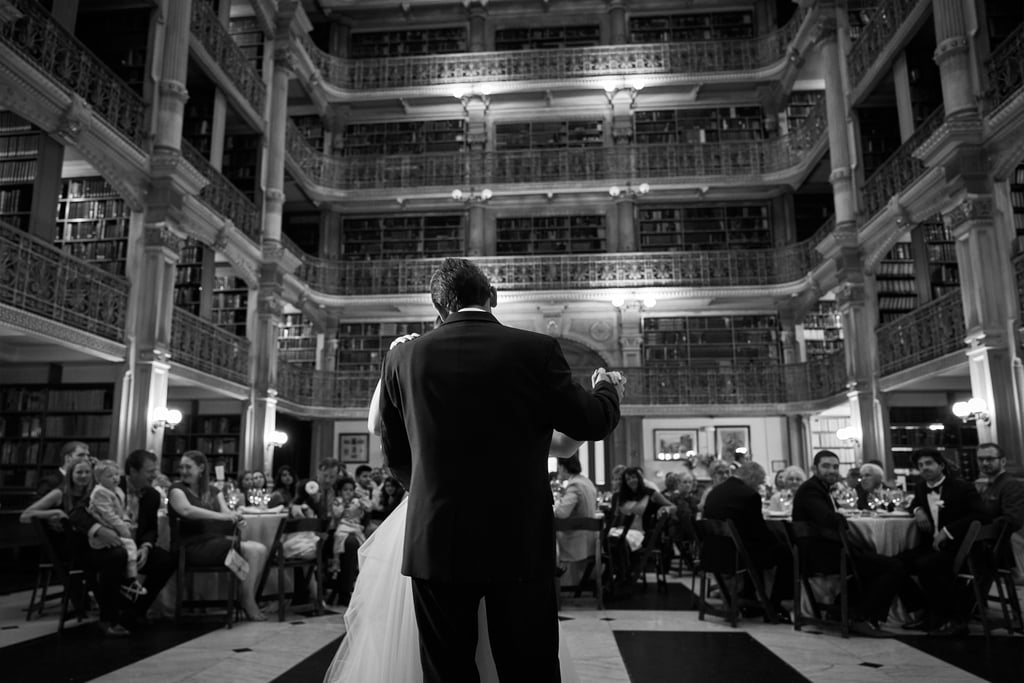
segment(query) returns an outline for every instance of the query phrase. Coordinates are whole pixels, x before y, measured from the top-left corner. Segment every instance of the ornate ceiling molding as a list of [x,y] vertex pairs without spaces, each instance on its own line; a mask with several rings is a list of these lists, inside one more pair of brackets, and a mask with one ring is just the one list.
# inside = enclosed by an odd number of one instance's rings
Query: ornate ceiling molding
[[91,352],[104,360],[118,362],[126,360],[127,347],[123,344],[96,335],[19,309],[0,302],[0,324],[30,334],[41,335],[70,348],[81,351]]

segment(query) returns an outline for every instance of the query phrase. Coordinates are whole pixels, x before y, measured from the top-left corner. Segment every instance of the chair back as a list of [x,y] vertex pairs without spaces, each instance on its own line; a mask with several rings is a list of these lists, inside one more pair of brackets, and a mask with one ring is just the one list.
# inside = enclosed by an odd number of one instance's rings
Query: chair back
[[321,533],[326,531],[327,520],[323,520],[316,517],[310,518],[291,518],[285,519],[283,524],[280,528],[281,533],[286,534],[311,531],[317,533]]
[[[62,534],[53,530],[45,520],[34,518],[32,521],[36,534],[39,538],[43,555],[49,563],[53,565],[55,574],[60,582],[64,581],[68,571],[72,568],[74,561],[70,547],[71,541],[69,534],[73,532],[65,524],[65,530]],[[65,552],[61,552],[62,548]]]
[[732,520],[717,520],[704,518],[697,523],[698,536],[701,540],[702,547],[701,564],[706,571],[734,574],[750,566],[749,559],[738,533]]
[[995,545],[1002,533],[1001,524],[982,525],[980,521],[974,520],[969,526],[963,537],[955,555],[953,565],[953,574],[958,575],[964,573],[968,559],[978,544],[987,544],[991,547]]

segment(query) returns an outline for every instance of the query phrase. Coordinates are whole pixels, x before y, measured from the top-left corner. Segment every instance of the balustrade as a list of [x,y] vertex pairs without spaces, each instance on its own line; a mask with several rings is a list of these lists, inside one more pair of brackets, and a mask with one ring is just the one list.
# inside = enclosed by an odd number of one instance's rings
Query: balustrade
[[868,24],[861,29],[860,36],[851,49],[848,56],[849,75],[851,87],[856,88],[865,74],[883,53],[885,48],[904,22],[918,5],[926,3],[930,4],[932,0],[883,0],[874,11]]
[[282,399],[299,405],[342,408],[364,408],[368,405],[380,373],[371,372],[335,371],[320,371],[307,366],[300,366],[278,358],[277,386],[278,396]]
[[137,147],[142,147],[145,134],[145,108],[141,97],[136,93],[71,33],[62,26],[35,0],[5,0],[22,15],[19,19],[0,23],[0,41],[40,69],[44,74],[69,91],[82,97],[99,115]]
[[183,365],[217,377],[245,385],[249,385],[249,357],[250,343],[248,339],[236,336],[199,317],[179,308],[175,307],[173,312],[171,336],[171,356],[172,360]]
[[683,75],[755,70],[769,66],[784,58],[789,47],[810,11],[805,5],[779,30],[749,39],[601,46],[555,49],[484,52],[352,60],[332,56],[322,51],[306,36],[300,36],[299,41],[325,81],[338,88],[364,90],[496,82],[554,80],[567,80],[605,76]]
[[223,71],[258,115],[263,116],[266,98],[266,87],[260,76],[245,56],[218,17],[209,0],[192,0],[191,33],[202,45],[213,60]]
[[125,278],[114,275],[69,255],[50,244],[5,223],[0,223],[0,303],[120,343],[124,343],[129,284]]
[[988,92],[989,104],[993,109],[997,108],[1006,101],[1024,85],[1024,24],[1020,24],[994,51],[986,62],[988,74],[989,88]]
[[199,198],[216,212],[228,219],[244,234],[256,244],[260,244],[261,232],[260,212],[258,207],[238,188],[214,167],[202,154],[186,141],[182,140],[182,156],[210,182],[200,190]]
[[919,146],[944,123],[944,109],[941,105],[922,122],[912,136],[904,143],[866,179],[863,187],[864,207],[863,214],[867,221],[882,210],[893,196],[898,195],[924,174],[927,169],[923,163],[913,155]]
[[930,302],[899,318],[877,328],[877,335],[880,375],[885,376],[959,350],[963,350],[966,333],[961,292],[956,290]]

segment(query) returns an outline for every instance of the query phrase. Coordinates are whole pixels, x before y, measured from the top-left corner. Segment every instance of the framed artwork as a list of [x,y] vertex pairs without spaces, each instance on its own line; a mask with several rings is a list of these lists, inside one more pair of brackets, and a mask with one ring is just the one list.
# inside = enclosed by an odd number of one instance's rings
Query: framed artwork
[[773,473],[778,472],[784,470],[787,466],[787,461],[783,460],[771,460],[771,469]]
[[696,429],[655,429],[654,434],[654,460],[661,461],[684,460],[688,451],[696,451],[698,433]]
[[343,433],[338,435],[338,457],[341,463],[368,463],[369,459],[369,436],[366,434],[345,434]]
[[747,426],[715,426],[716,451],[719,457],[726,461],[731,462],[736,461],[736,449],[741,448],[745,448],[749,449],[750,433],[750,428]]

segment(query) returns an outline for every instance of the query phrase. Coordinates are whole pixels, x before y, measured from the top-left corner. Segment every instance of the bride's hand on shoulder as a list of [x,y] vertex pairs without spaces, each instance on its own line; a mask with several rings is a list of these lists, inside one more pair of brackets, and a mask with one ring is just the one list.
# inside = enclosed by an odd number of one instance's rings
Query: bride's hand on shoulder
[[393,349],[397,346],[408,341],[410,341],[420,336],[418,333],[411,333],[399,337],[393,340],[389,346],[389,350]]

